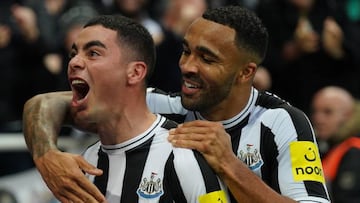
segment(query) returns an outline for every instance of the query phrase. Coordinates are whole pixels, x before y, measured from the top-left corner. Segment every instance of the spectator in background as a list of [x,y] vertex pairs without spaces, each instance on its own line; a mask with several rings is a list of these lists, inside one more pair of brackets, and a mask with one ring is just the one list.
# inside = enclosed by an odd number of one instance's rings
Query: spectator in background
[[10,7],[14,2],[9,0],[7,1],[0,1],[0,83],[1,81],[0,88],[0,131],[9,131],[14,121],[17,120],[13,98],[13,90],[15,82],[16,77],[14,68],[15,64],[16,47],[14,43],[13,35],[15,26],[10,17],[11,15]]
[[357,95],[359,91],[357,75],[359,71],[355,64],[354,49],[350,49],[345,37],[349,36],[344,27],[344,21],[338,17],[337,12],[340,8],[332,3],[335,1],[307,0],[282,0],[278,1],[260,1],[257,12],[269,30],[270,36],[269,51],[263,65],[267,67],[273,77],[273,86],[272,91],[296,106],[308,113],[312,95],[320,88],[329,85],[337,85],[348,89],[352,94]]
[[151,18],[148,11],[149,7],[149,0],[113,0],[113,1],[112,5],[107,8],[104,12],[104,14],[121,14],[125,16],[135,20],[145,27],[150,33],[154,39],[155,45],[159,44],[162,41],[163,37],[163,32],[158,22]]
[[260,66],[259,66],[255,74],[253,85],[254,87],[260,91],[267,91],[271,89],[272,81],[271,75],[270,74],[266,67]]
[[21,131],[21,123],[19,122],[21,119],[23,105],[26,99],[34,95],[29,94],[32,85],[28,82],[33,79],[38,79],[35,74],[39,69],[41,58],[44,53],[44,47],[37,28],[36,15],[32,9],[18,5],[19,1],[10,1],[6,3],[0,2],[4,7],[1,8],[2,19],[4,23],[1,26],[1,43],[0,52],[2,53],[0,58],[1,68],[4,74],[5,80],[0,80],[5,83],[1,85],[5,90],[1,92],[2,96],[4,94],[5,105],[1,106],[2,110],[6,112],[3,116],[8,117],[3,119],[2,128],[3,131]]
[[8,1],[1,1],[0,28],[0,56],[1,74],[0,78],[3,83],[1,86],[0,111],[0,130],[5,131],[21,131],[22,110],[25,101],[36,94],[50,91],[63,90],[67,90],[68,85],[63,82],[66,78],[62,73],[61,65],[62,61],[61,50],[62,43],[59,23],[59,19],[63,12],[76,5],[85,5],[87,1],[75,0],[71,1],[65,0],[56,1],[52,0],[37,1],[33,0],[10,0]]
[[161,43],[156,46],[157,52],[157,56],[156,67],[148,86],[156,87],[166,92],[179,92],[181,87],[181,77],[180,68],[178,64],[182,51],[183,51],[182,40],[187,28],[196,18],[201,16],[208,6],[206,0],[169,0],[165,5],[165,10],[160,21],[164,32],[164,37]]
[[319,149],[322,157],[324,173],[327,180],[328,188],[333,201],[336,203],[341,203],[360,202],[360,163],[355,160],[360,160],[360,103],[355,101],[351,94],[343,88],[334,86],[327,86],[318,91],[313,98],[312,103],[312,113],[311,118],[318,141],[319,145]]

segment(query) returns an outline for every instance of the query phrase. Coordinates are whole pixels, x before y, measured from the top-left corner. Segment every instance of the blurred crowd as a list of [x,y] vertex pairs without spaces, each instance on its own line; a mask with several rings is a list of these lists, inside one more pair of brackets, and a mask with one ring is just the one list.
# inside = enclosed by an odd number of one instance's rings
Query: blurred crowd
[[143,24],[152,35],[157,46],[157,63],[155,72],[149,85],[163,90],[167,92],[175,92],[180,90],[180,72],[177,62],[182,50],[182,36],[192,20],[201,15],[206,8],[232,4],[239,4],[252,10],[258,14],[270,32],[270,39],[267,56],[259,73],[258,88],[269,90],[310,114],[310,101],[315,91],[327,85],[337,85],[343,87],[356,97],[360,97],[360,82],[357,78],[360,64],[360,15],[359,0],[215,0],[30,0],[6,0],[0,2],[0,82],[0,130],[7,131],[15,131],[21,129],[22,108],[25,101],[36,94],[52,91],[69,90],[66,75],[68,52],[74,37],[86,20],[98,14],[110,14],[119,13],[137,20]]
[[[360,0],[0,0],[0,132],[21,132],[21,122],[23,106],[26,100],[35,95],[43,92],[69,90],[66,74],[69,50],[73,40],[83,24],[90,18],[99,14],[122,14],[137,20],[149,30],[156,44],[157,52],[157,64],[149,86],[156,87],[168,92],[176,92],[180,90],[180,72],[178,61],[182,51],[182,38],[188,25],[207,8],[233,4],[241,5],[255,11],[268,29],[270,38],[267,55],[257,73],[254,85],[260,90],[268,90],[301,109],[312,118],[316,132],[321,133],[320,123],[315,115],[319,111],[312,101],[317,92],[326,86],[335,86],[344,90],[357,102],[360,97],[360,15]],[[340,143],[348,137],[359,134],[360,128],[336,140]],[[338,134],[339,127],[328,135]],[[360,112],[352,109],[358,117]],[[341,106],[347,102],[341,102],[336,106]],[[325,121],[332,121],[325,117]]]

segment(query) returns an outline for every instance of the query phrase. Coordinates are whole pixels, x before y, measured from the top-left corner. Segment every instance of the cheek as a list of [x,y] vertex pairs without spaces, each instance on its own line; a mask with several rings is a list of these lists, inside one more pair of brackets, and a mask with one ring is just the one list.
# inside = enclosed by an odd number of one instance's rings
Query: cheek
[[230,74],[227,72],[215,71],[213,71],[203,75],[207,82],[212,86],[224,87],[226,86],[228,87],[233,85],[236,75],[234,74]]

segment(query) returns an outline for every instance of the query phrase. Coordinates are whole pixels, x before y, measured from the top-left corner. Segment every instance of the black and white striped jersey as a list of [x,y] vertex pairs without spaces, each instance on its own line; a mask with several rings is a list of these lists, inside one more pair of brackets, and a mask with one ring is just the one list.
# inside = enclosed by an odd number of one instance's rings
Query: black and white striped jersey
[[[206,162],[204,158],[197,152],[192,150],[177,148],[173,148],[167,139],[169,129],[176,127],[176,123],[167,119],[157,114],[157,118],[150,128],[141,134],[123,143],[115,145],[102,145],[100,140],[86,150],[83,155],[88,162],[103,170],[103,175],[95,177],[87,174],[88,178],[95,184],[106,197],[109,203],[133,203],[137,202],[142,203],[154,203],[185,202],[194,203],[211,202],[214,197],[223,199],[224,202],[230,202],[227,190]],[[199,202],[199,197],[205,199]]]
[[[246,106],[239,114],[228,120],[222,121],[224,127],[231,137],[233,151],[238,157],[242,161],[267,184],[276,191],[281,194],[299,202],[330,202],[328,192],[325,185],[321,162],[313,130],[311,125],[307,117],[303,112],[272,94],[265,92],[259,92],[253,88],[248,102]],[[179,117],[184,121],[189,121],[197,119],[205,120],[198,112],[188,111],[181,106],[181,100],[179,94],[167,95],[155,89],[148,88],[147,101],[148,105],[153,112],[160,113],[170,117],[177,116],[180,123]]]

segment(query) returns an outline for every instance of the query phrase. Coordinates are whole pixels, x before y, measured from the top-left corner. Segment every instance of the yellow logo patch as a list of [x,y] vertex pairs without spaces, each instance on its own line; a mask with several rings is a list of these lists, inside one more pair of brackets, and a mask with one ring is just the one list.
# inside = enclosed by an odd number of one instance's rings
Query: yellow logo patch
[[292,169],[293,176],[295,181],[316,181],[324,183],[324,178],[322,166],[319,154],[317,147],[313,142],[307,141],[298,141],[290,143],[290,150]]
[[225,193],[223,190],[218,190],[220,191],[216,191],[199,196],[198,201],[199,199],[199,203],[227,203],[227,201]]

